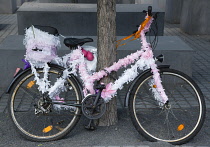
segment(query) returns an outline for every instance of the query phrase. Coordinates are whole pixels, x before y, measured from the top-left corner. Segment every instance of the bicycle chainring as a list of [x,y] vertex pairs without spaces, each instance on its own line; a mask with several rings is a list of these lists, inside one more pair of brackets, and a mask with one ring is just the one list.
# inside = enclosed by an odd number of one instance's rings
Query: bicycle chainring
[[98,119],[105,113],[106,109],[106,104],[103,98],[100,97],[95,107],[93,105],[96,98],[96,95],[91,95],[87,96],[87,97],[83,99],[82,106],[82,111],[85,116],[89,119]]

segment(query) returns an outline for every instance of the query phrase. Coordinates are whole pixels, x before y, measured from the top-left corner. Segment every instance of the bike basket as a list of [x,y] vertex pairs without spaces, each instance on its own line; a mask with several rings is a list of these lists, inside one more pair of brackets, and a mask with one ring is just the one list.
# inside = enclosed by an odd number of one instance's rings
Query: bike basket
[[59,37],[49,33],[41,30],[33,26],[30,26],[32,27],[26,29],[25,33],[25,37],[23,43],[25,45],[26,49],[26,60],[30,61],[41,62],[49,62],[55,58],[56,56],[57,58],[57,50],[60,46],[60,41]]

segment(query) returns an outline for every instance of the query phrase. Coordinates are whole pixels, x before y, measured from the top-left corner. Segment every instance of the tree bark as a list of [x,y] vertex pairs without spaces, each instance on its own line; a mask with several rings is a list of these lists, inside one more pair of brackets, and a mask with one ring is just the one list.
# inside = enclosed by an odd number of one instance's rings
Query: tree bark
[[[98,45],[98,59],[97,69],[100,70],[113,64],[116,60],[116,20],[115,22],[116,16],[116,4],[115,0],[98,0],[97,3],[97,25]],[[116,99],[115,97],[108,103],[107,104],[107,110],[105,114],[99,120],[99,126],[108,126],[113,125],[117,123],[117,110]],[[112,81],[111,77],[107,77],[102,80],[102,82],[106,84]]]

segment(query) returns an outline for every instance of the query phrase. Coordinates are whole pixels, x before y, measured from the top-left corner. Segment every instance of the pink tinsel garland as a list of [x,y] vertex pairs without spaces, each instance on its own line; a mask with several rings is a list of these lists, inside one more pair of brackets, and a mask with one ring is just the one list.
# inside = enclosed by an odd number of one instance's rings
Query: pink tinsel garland
[[[153,53],[149,43],[147,43],[145,35],[145,32],[147,32],[152,22],[152,20],[150,20],[150,21],[141,32],[141,36],[142,48],[136,52],[114,63],[112,66],[104,68],[107,71],[102,70],[98,72],[93,73],[93,75],[89,75],[87,71],[86,66],[84,62],[84,57],[82,53],[80,48],[72,52],[70,59],[71,59],[71,62],[75,62],[75,63],[71,65],[78,65],[79,67],[79,71],[82,81],[83,79],[84,90],[84,94],[87,95],[88,93],[92,94],[96,93],[93,87],[94,83],[94,81],[99,80],[105,76],[107,76],[107,72],[110,73],[113,71],[118,71],[120,68],[125,67],[135,62],[135,61],[139,61],[138,66],[133,66],[131,69],[135,76],[137,76],[137,72],[137,68],[145,70],[146,69],[151,68],[151,72],[153,73],[154,83],[157,87],[156,90],[158,91],[159,95],[156,93],[154,93],[156,98],[162,103],[165,103],[168,99],[162,86],[159,71],[155,62],[153,58]],[[115,83],[110,83],[106,85],[106,90],[105,88],[102,92],[102,97],[106,100],[104,101],[108,101],[116,94],[117,89],[122,88],[122,84],[123,84],[132,80],[131,79],[135,78],[136,77],[131,77],[124,75],[118,79]],[[142,67],[137,67],[140,66]]]
[[[48,91],[51,98],[55,98],[59,96],[59,91],[64,85],[65,80],[69,74],[76,74],[78,67],[80,76],[83,82],[84,87],[83,91],[85,96],[88,94],[95,94],[94,83],[96,81],[98,81],[113,71],[118,71],[120,68],[125,67],[134,63],[130,68],[125,70],[121,77],[113,83],[109,83],[106,85],[106,89],[103,90],[101,95],[104,99],[107,102],[116,94],[117,90],[122,88],[124,83],[130,82],[135,79],[138,75],[137,69],[144,70],[151,68],[151,72],[153,73],[153,80],[151,84],[156,85],[156,88],[151,88],[155,98],[161,103],[165,103],[168,99],[162,86],[159,71],[153,57],[153,53],[150,44],[146,40],[145,32],[147,32],[152,22],[152,18],[141,32],[141,41],[142,45],[141,49],[114,63],[112,66],[104,68],[105,69],[98,72],[96,72],[91,75],[89,74],[82,49],[81,47],[73,51],[69,54],[63,57],[63,59],[59,59],[59,63],[61,62],[63,66],[67,66],[66,62],[68,62],[68,68],[72,69],[71,71],[65,70],[65,74],[61,78],[57,79],[55,86],[50,87],[48,82],[44,79],[47,79],[47,74],[45,76],[42,80],[37,79],[40,89],[44,86],[44,92]],[[30,42],[32,37],[29,36],[26,40],[29,41],[25,43],[27,50],[27,56],[29,60],[34,58],[31,56],[36,54],[32,53],[32,49],[37,48],[36,44]],[[44,45],[39,44],[41,49],[46,49],[46,51],[55,47],[51,45],[55,45],[60,44],[56,39],[58,38],[52,38],[56,41],[46,47]],[[47,61],[51,59],[51,55],[54,59],[57,55],[52,53],[56,51],[50,50],[53,52],[46,52],[45,55],[50,55],[50,58],[45,58]],[[35,75],[36,73],[35,68],[33,71]],[[41,83],[43,80],[46,84]],[[48,37],[52,37],[49,34]],[[43,58],[39,60],[44,60]],[[45,72],[47,73],[47,68]],[[38,78],[38,74],[36,77]]]

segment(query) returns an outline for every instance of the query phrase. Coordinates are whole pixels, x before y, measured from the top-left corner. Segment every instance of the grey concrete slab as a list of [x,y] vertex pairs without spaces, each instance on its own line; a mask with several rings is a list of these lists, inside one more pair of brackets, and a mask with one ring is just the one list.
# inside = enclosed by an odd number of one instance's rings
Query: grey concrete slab
[[138,4],[149,4],[152,5],[150,4],[156,5],[161,9],[165,11],[165,8],[166,0],[135,0],[135,3]]
[[[19,35],[24,35],[24,29],[32,25],[39,25],[52,26],[58,29],[61,34],[72,36],[97,36],[97,4],[85,4],[51,3],[25,3],[17,10],[18,26],[18,31]],[[142,13],[143,10],[147,9],[148,5],[132,4],[117,4],[116,9],[117,12],[116,17],[116,32],[118,36],[124,36],[128,35],[132,33],[137,29],[136,25],[139,25],[143,21],[145,17],[145,13]],[[159,12],[157,21],[158,27],[158,35],[163,35],[164,23],[164,13],[165,12],[154,6],[153,8],[153,12]],[[154,23],[151,27],[156,30]]]
[[[37,0],[37,2],[44,3],[92,3],[96,4],[97,2],[97,0]],[[135,0],[116,0],[116,3],[119,4],[134,4],[135,2]]]
[[17,0],[16,3],[17,3],[17,7],[19,7],[26,1],[24,0]]
[[76,3],[79,1],[77,0],[36,0],[36,2],[43,3]]
[[[192,55],[194,52],[191,48],[180,39],[178,37],[174,36],[160,36],[158,45],[154,52],[156,54],[154,55],[164,54],[165,58],[164,63],[160,63],[163,64],[171,65],[171,68],[177,69],[182,71],[191,76],[192,74],[192,61],[193,63]],[[23,45],[23,35],[14,35],[6,38],[0,45],[0,52],[1,52],[0,56],[1,60],[0,67],[2,71],[3,72],[0,72],[1,81],[0,83],[0,87],[4,87],[8,85],[10,82],[17,67],[23,67],[23,63],[22,63],[21,59],[23,59],[25,54],[25,48]],[[132,42],[125,46],[122,46],[117,49],[117,59],[123,58],[131,53],[135,52],[136,50],[140,49],[140,44],[139,40],[137,40]],[[63,43],[61,48],[58,52],[59,56],[61,56],[69,52],[69,50]],[[97,47],[97,37],[95,36],[87,36],[94,39],[94,42],[90,43],[85,44]],[[79,38],[88,37],[86,36],[73,36]],[[123,36],[119,36],[118,39],[123,38]]]
[[183,3],[182,11],[181,15],[180,26],[183,31],[192,35],[194,34],[197,35],[207,34],[210,35],[210,26],[209,28],[210,22],[210,10],[209,5],[210,7],[210,1],[208,0],[197,1],[195,0],[184,0]]
[[1,0],[0,3],[0,14],[10,14],[14,13],[17,9],[17,7],[16,0]]
[[166,0],[165,15],[165,20],[170,23],[180,23],[180,19],[182,11],[183,0]]

